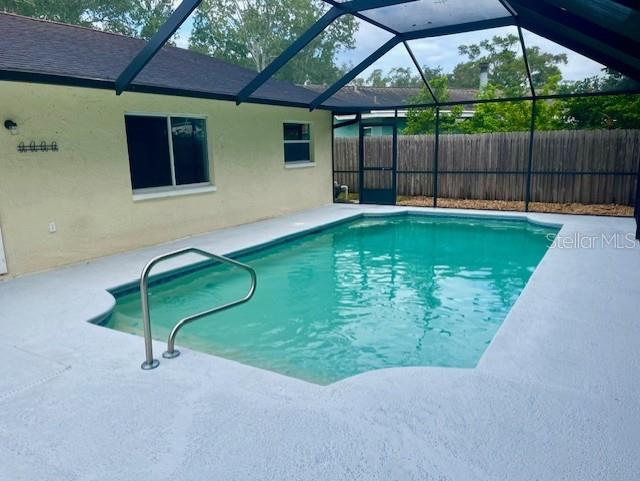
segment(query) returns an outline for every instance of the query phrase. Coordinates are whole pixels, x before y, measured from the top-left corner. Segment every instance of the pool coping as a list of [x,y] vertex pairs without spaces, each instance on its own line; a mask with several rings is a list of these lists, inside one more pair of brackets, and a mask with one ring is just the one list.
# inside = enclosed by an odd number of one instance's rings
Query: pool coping
[[[557,222],[552,222],[536,219],[532,219],[526,215],[514,215],[504,216],[494,213],[490,213],[486,215],[482,213],[428,212],[409,210],[404,210],[399,212],[381,213],[373,213],[363,212],[347,217],[285,235],[234,251],[222,254],[233,259],[238,259],[246,255],[253,254],[277,245],[312,234],[321,232],[331,228],[365,218],[413,216],[436,217],[463,219],[484,219],[502,221],[517,221],[545,227],[561,229],[564,224]],[[205,260],[192,262],[180,267],[150,275],[149,280],[149,286],[164,283],[181,276],[219,264],[219,261],[204,259]],[[129,281],[106,289],[113,297],[123,296],[139,290],[139,279]],[[103,324],[111,313],[104,313],[87,321],[99,325]]]

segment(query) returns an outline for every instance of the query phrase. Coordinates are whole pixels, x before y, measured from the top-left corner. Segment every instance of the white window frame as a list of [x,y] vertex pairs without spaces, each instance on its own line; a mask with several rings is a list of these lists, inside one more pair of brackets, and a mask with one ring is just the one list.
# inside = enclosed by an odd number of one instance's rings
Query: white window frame
[[[315,166],[314,143],[313,124],[311,121],[291,120],[286,120],[282,122],[283,131],[282,129],[283,141],[283,162],[285,168],[298,168],[313,167]],[[291,161],[287,162],[285,156],[284,145],[289,144],[305,144],[305,143],[309,145],[309,154],[311,158],[307,160]],[[309,129],[309,140],[284,140],[284,124],[299,124],[308,125]]]
[[[148,117],[159,117],[166,118],[172,185],[145,188],[132,190],[134,200],[144,200],[157,198],[196,194],[216,191],[212,173],[208,138],[209,134],[208,127],[208,116],[200,114],[168,113],[162,112],[125,112],[125,119],[127,116]],[[206,162],[208,181],[197,183],[177,185],[176,180],[171,119],[175,117],[180,117],[204,120],[206,129],[205,142]]]

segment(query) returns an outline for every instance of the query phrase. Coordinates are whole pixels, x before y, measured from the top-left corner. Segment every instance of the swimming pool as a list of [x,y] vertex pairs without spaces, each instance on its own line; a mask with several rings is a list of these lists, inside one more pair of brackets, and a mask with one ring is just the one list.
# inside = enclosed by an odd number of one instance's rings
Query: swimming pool
[[[253,299],[246,304],[187,325],[177,338],[177,344],[319,384],[327,384],[373,369],[407,366],[475,367],[553,239],[557,229],[535,225],[526,221],[449,217],[407,214],[402,216],[368,217],[360,218],[242,255],[239,259],[255,268],[259,286]],[[181,318],[245,294],[249,281],[245,272],[217,264],[153,284],[149,292],[154,339],[166,340],[170,328]],[[116,307],[105,325],[114,329],[142,335],[139,291],[115,293]]]

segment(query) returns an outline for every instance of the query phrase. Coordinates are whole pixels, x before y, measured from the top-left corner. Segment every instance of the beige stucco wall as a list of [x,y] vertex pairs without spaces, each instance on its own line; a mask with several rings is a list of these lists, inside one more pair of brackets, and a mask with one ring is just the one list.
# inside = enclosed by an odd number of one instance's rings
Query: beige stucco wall
[[[248,104],[145,94],[127,93],[118,97],[111,91],[13,82],[0,82],[0,221],[9,276],[14,276],[179,238],[220,228],[331,203],[331,121],[329,112]],[[205,115],[207,119],[210,170],[217,192],[140,201],[134,201],[131,187],[124,118],[126,112]],[[282,122],[296,120],[311,121],[315,167],[288,169],[284,167],[283,154]],[[57,153],[17,153],[18,142],[57,141],[60,149]],[[11,135],[3,126],[5,119],[13,119],[19,126],[19,135]],[[48,230],[49,222],[55,222],[58,231],[52,235]]]

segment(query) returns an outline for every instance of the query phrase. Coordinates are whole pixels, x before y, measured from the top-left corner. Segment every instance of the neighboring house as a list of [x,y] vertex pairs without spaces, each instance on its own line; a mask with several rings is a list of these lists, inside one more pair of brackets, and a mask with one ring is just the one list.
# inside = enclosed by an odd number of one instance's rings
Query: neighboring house
[[[375,110],[370,113],[362,115],[362,119],[372,124],[383,123],[385,119],[393,119],[396,111],[388,107],[410,104],[421,92],[422,88],[412,87],[375,87],[350,85],[343,88],[336,94],[334,99],[345,104],[358,106],[373,105],[380,106],[379,110]],[[449,89],[448,101],[464,101],[476,99],[479,89]],[[335,137],[358,137],[358,125],[353,124],[335,130]],[[384,135],[391,134],[392,127],[371,125],[364,128],[364,135]],[[397,124],[399,133],[406,125],[407,109],[399,109]],[[473,104],[463,105],[462,117],[467,118],[473,116],[474,108]],[[304,87],[321,93],[327,87],[322,85],[308,85]],[[336,123],[353,118],[353,116],[339,116],[334,119]],[[440,110],[446,113],[449,109],[445,107]]]
[[307,105],[317,94],[285,82],[270,80],[256,92],[250,103],[235,105],[236,93],[254,77],[256,73],[191,51],[165,46],[143,70],[129,91],[116,98],[113,81],[144,45],[145,41],[84,28],[0,13],[0,222],[0,274],[5,269],[13,276],[171,240],[215,229],[332,203],[331,156],[332,113],[327,108],[310,112]]

